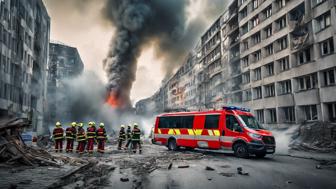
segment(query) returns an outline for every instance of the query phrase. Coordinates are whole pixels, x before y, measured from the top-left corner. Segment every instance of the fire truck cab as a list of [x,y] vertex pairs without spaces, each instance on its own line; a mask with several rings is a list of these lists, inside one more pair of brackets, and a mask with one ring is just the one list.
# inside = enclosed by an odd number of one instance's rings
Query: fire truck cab
[[267,154],[273,154],[275,151],[275,140],[271,132],[262,127],[248,109],[232,106],[226,106],[221,110],[217,110],[198,112],[184,112],[168,113],[157,116],[154,129],[154,136],[153,141],[155,144],[166,145],[169,150],[175,150],[181,147],[192,149],[197,148],[202,148],[214,150],[226,150],[233,151],[236,156],[245,158],[254,153],[258,157],[263,157]]

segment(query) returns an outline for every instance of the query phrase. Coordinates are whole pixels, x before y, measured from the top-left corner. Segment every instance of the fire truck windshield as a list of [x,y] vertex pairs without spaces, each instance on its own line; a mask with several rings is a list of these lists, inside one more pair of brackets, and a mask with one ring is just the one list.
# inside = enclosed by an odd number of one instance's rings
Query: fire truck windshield
[[245,124],[245,125],[251,129],[257,130],[260,129],[264,129],[259,123],[256,119],[255,117],[247,115],[238,115]]

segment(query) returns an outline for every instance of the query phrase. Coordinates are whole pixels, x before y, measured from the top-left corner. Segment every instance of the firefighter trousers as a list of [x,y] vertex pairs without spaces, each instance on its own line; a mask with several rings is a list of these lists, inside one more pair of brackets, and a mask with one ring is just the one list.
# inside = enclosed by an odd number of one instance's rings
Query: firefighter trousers
[[87,149],[88,153],[93,153],[94,145],[94,138],[89,138],[88,140]]
[[124,139],[119,139],[118,142],[118,150],[121,150],[122,148],[122,144],[123,146]]
[[97,151],[101,153],[104,153],[105,139],[98,139],[98,150]]
[[77,148],[79,153],[82,154],[84,153],[85,147],[85,141],[79,141],[78,144]]
[[132,140],[130,139],[128,139],[126,145],[125,146],[127,149],[130,144],[131,144]]
[[142,149],[140,141],[132,141],[133,151],[135,154],[138,147],[139,149],[139,153],[143,152],[142,151]]
[[67,152],[73,152],[74,139],[67,139],[66,153]]
[[63,148],[63,139],[59,139],[55,140],[55,152],[62,152]]

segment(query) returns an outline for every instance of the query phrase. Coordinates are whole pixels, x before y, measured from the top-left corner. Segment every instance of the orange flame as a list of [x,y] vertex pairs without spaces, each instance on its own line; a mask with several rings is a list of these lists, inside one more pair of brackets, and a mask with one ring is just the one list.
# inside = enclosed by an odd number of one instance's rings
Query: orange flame
[[113,92],[110,92],[108,97],[106,101],[106,103],[110,105],[111,107],[116,108],[120,107],[121,104],[118,99],[116,93],[112,91]]

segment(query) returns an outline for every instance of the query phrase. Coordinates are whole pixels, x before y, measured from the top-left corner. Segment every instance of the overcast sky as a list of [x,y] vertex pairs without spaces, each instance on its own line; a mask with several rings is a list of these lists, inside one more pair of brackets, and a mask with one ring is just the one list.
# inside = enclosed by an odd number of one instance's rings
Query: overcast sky
[[[110,42],[114,32],[114,28],[111,23],[104,19],[101,12],[106,0],[43,0],[46,6],[48,12],[51,18],[51,40],[59,41],[78,49],[85,66],[85,70],[90,71],[94,71],[103,81],[107,81],[102,67],[102,61],[106,56]],[[138,67],[136,75],[136,81],[134,82],[131,94],[131,99],[134,103],[139,100],[151,96],[160,86],[161,82],[165,75],[162,65],[164,61],[157,57],[155,53],[155,48],[151,46],[142,51],[141,55],[138,60]],[[227,2],[226,0],[190,0],[190,3],[186,10],[188,14],[188,20],[199,20],[204,28],[199,32],[199,36],[195,37],[195,45],[199,39],[200,36],[215,19],[222,13]]]

